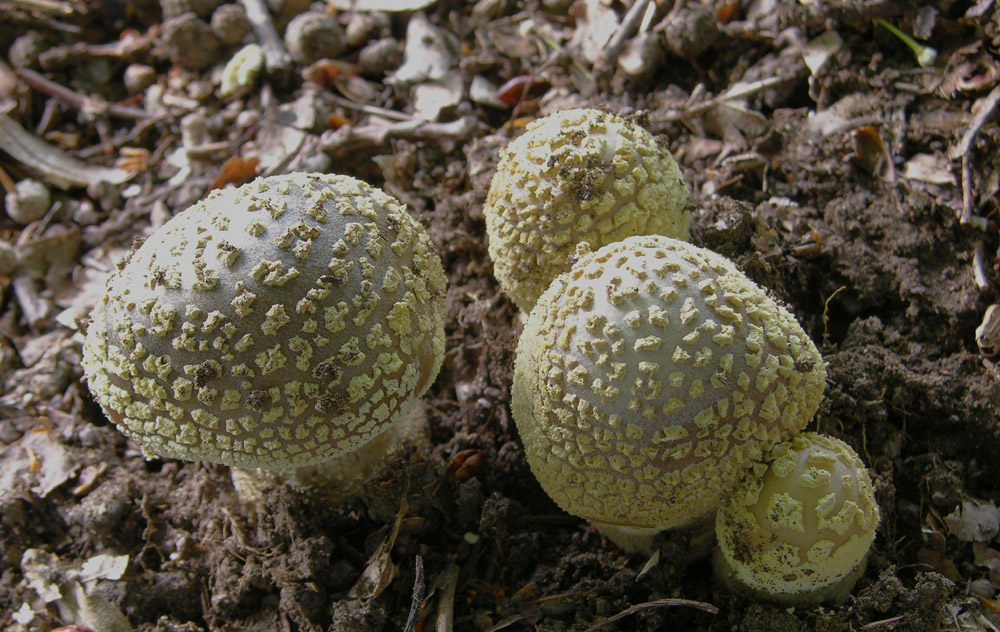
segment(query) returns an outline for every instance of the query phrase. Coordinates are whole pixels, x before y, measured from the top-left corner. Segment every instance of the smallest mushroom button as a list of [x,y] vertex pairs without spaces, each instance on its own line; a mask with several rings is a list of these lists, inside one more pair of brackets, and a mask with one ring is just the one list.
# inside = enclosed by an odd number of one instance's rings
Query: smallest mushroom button
[[259,178],[242,187],[215,192],[167,222],[132,253],[108,281],[105,294],[93,310],[84,343],[83,366],[88,386],[110,420],[150,456],[209,461],[244,468],[260,468],[312,482],[350,477],[393,450],[398,438],[420,435],[409,416],[434,379],[443,361],[445,279],[439,258],[426,231],[397,200],[360,181],[345,176],[299,173]]
[[879,520],[879,510],[867,470],[856,453],[845,442],[810,431],[773,447],[765,461],[753,467],[716,516],[717,549],[714,562],[717,575],[725,582],[754,596],[788,604],[807,605],[846,598],[863,571]]
[[555,277],[569,269],[579,243],[586,242],[595,249],[633,235],[659,234],[687,240],[691,214],[686,208],[689,192],[680,170],[664,143],[640,125],[638,116],[623,116],[596,109],[576,109],[558,112],[531,122],[524,133],[502,150],[484,208],[494,275],[506,294],[526,314]]

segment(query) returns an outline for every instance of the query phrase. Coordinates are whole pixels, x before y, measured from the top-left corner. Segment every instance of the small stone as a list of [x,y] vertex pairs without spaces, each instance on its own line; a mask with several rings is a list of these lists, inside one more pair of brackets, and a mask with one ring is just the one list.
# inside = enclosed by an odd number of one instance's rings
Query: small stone
[[242,6],[235,4],[223,4],[216,9],[211,18],[211,29],[222,44],[226,46],[235,46],[239,44],[251,29],[251,25]]
[[163,32],[162,41],[164,50],[171,61],[180,66],[193,70],[198,70],[206,67],[217,61],[219,46],[219,42],[209,25],[193,13],[187,13],[180,16],[166,20],[163,25]]
[[384,38],[370,43],[361,50],[358,58],[358,62],[364,75],[374,77],[383,77],[389,71],[398,67],[402,59],[402,47],[399,41],[393,38]]
[[8,216],[19,224],[26,225],[42,218],[51,206],[51,196],[47,187],[42,183],[35,180],[26,179],[18,182],[15,186],[15,192],[6,194],[6,211]]
[[641,34],[630,40],[618,59],[618,63],[622,70],[631,76],[642,76],[649,75],[660,67],[665,57],[660,38],[655,33],[647,32]]
[[39,33],[35,31],[30,31],[15,39],[11,45],[8,52],[8,61],[14,69],[34,68],[38,67],[39,56],[47,49],[47,47],[44,37]]
[[206,18],[211,15],[216,8],[221,4],[221,0],[160,0],[160,4],[165,18],[173,18],[188,13],[193,13],[200,18]]
[[285,42],[287,50],[296,62],[307,65],[324,58],[336,58],[345,51],[344,31],[336,21],[323,13],[307,12],[298,15],[288,24],[285,34]]
[[142,92],[156,81],[157,74],[154,68],[143,64],[131,64],[124,70],[123,83],[130,94],[137,94]]
[[388,16],[383,13],[367,13],[357,12],[352,15],[346,27],[346,41],[349,46],[354,47],[358,47],[363,45],[378,36],[379,31],[383,28],[389,26]]
[[686,3],[667,24],[663,32],[666,49],[675,55],[686,58],[694,58],[704,52],[718,40],[720,33],[716,16],[712,8],[699,3]]

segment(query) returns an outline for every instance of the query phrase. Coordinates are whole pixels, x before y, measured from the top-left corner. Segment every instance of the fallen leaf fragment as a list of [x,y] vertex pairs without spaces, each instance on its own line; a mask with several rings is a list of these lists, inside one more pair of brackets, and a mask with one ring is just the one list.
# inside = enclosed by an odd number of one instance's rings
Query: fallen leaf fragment
[[106,181],[116,186],[129,180],[133,174],[120,169],[89,165],[70,156],[25,130],[22,126],[5,114],[0,114],[0,149],[7,153],[10,157],[36,172],[46,181],[61,188],[82,187],[96,181]]
[[1000,509],[991,503],[975,500],[966,500],[944,519],[950,534],[963,541],[972,542],[987,542],[1000,532]]
[[946,158],[929,154],[917,154],[903,165],[902,174],[905,178],[931,184],[944,185],[957,185],[956,179],[949,169],[949,164]]

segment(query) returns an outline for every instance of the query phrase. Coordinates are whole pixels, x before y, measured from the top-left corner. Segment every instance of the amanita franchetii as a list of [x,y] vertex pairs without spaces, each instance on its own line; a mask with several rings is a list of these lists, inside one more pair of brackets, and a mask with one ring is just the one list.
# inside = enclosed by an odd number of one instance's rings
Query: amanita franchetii
[[634,551],[645,549],[660,530],[708,520],[745,471],[775,444],[800,432],[816,411],[824,388],[825,362],[796,319],[722,256],[679,240],[652,235],[631,237],[582,255],[569,271],[557,277],[533,307],[518,344],[512,392],[512,411],[532,470],[543,488],[563,510],[588,520],[623,548]]
[[504,291],[525,315],[556,276],[569,269],[579,242],[587,242],[595,249],[632,235],[659,234],[686,240],[692,214],[685,208],[690,193],[679,168],[662,139],[655,137],[637,122],[636,116],[621,116],[602,110],[584,108],[558,112],[532,122],[523,133],[502,150],[484,208],[494,275]]
[[439,257],[426,231],[397,200],[360,181],[343,175],[297,174],[259,178],[239,188],[217,191],[167,222],[133,252],[108,281],[105,295],[92,311],[85,338],[83,366],[90,389],[110,420],[149,455],[271,470],[288,479],[351,490],[405,437],[421,435],[422,424],[409,418],[439,370],[444,355],[444,298],[446,282]]

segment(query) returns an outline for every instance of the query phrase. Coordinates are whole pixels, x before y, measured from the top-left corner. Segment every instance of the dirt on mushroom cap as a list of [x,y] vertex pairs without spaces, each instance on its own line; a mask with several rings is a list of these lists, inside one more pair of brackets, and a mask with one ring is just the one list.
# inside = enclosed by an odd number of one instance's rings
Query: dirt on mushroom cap
[[94,309],[85,342],[83,363],[89,387],[111,420],[149,454],[247,467],[284,468],[313,465],[350,451],[381,432],[423,394],[438,373],[443,357],[445,276],[429,236],[397,200],[360,181],[337,175],[295,174],[258,179],[239,188],[219,191],[173,218],[146,240],[108,281],[106,294]]
[[518,345],[512,393],[512,410],[533,472],[549,495],[567,512],[602,524],[661,529],[683,524],[712,511],[750,465],[774,444],[800,432],[816,411],[824,389],[825,363],[795,318],[723,257],[681,241],[659,236],[640,236],[612,244],[587,255],[552,283],[532,311]]

